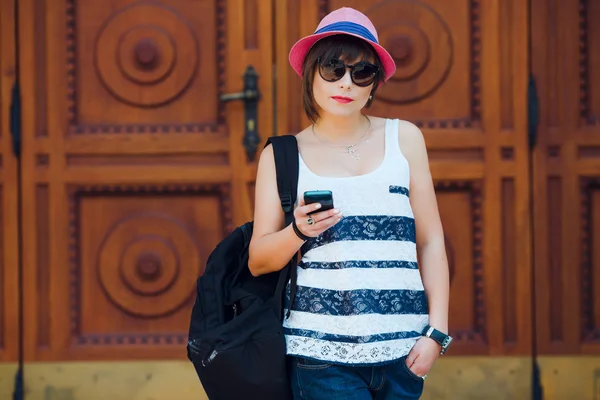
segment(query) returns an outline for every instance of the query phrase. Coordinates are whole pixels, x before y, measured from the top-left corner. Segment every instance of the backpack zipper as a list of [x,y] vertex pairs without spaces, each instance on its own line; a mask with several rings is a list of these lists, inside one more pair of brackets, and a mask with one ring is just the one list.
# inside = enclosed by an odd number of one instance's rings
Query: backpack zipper
[[[202,367],[206,367],[209,363],[213,361],[216,356],[218,355],[218,352],[215,348],[206,359],[201,360]],[[201,349],[197,346],[193,340],[192,340],[188,342],[188,346],[193,350],[194,350],[197,355],[201,355],[200,354]]]
[[213,350],[213,351],[210,355],[206,360],[202,360],[202,366],[206,367],[209,363],[213,361],[216,356],[217,356],[218,352],[217,350]]

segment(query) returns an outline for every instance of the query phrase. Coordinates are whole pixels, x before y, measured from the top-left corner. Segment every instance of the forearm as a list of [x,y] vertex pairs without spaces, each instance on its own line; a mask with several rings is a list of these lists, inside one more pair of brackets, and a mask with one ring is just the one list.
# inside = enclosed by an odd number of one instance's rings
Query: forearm
[[266,235],[260,238],[253,239],[250,245],[249,254],[249,268],[254,277],[283,269],[299,250],[304,242],[295,234],[291,225],[289,225],[283,230]]
[[430,325],[444,333],[448,333],[449,282],[449,274],[448,263],[443,240],[438,240],[425,244],[419,251],[419,256],[423,283],[428,301]]

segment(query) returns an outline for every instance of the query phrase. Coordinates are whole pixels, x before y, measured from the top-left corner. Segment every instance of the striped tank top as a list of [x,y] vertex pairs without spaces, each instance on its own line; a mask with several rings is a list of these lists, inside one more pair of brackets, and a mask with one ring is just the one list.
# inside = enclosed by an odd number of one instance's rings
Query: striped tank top
[[361,366],[381,365],[393,362],[408,354],[428,322],[428,305],[417,263],[415,225],[412,209],[409,200],[410,175],[408,162],[400,150],[398,138],[398,120],[387,119],[385,126],[385,157],[376,170],[360,176],[335,178],[318,176],[309,169],[300,157],[298,197],[308,190],[329,190],[333,192],[334,204],[343,214],[341,221],[317,237],[309,240],[302,246],[302,258],[298,267],[297,294],[290,308],[290,291],[288,285],[284,311],[291,313],[284,323],[288,355],[313,359],[338,364]]

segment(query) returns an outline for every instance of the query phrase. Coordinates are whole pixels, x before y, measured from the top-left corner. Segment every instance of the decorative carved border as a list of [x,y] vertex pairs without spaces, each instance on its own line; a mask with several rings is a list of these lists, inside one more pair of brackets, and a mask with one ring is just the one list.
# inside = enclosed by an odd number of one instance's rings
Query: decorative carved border
[[483,201],[482,192],[482,181],[478,180],[454,181],[442,180],[444,181],[436,181],[434,185],[436,191],[446,191],[450,192],[465,191],[469,192],[471,203],[471,215],[473,242],[472,244],[473,248],[474,302],[474,325],[473,330],[451,330],[450,333],[458,342],[467,342],[481,344],[487,343],[486,337],[486,315],[484,291],[483,245],[482,243],[483,235],[483,221],[482,216],[483,210],[482,205]]
[[480,13],[481,7],[481,0],[470,0],[470,4],[471,40],[471,46],[470,50],[471,56],[471,69],[470,73],[471,93],[471,122],[480,121],[481,117],[481,49],[482,45],[481,40],[481,17]]
[[123,124],[119,125],[103,124],[87,124],[83,125],[79,124],[70,126],[69,133],[74,134],[149,134],[188,133],[198,133],[215,134],[220,132],[219,123],[207,122],[209,123],[193,124],[195,123],[187,124]]
[[579,47],[580,51],[579,53],[580,89],[580,115],[586,125],[600,125],[600,116],[596,116],[590,115],[589,90],[590,90],[589,81],[590,76],[589,65],[589,59],[588,16],[588,9],[587,0],[579,0]]
[[129,334],[90,334],[83,336],[77,336],[77,345],[182,345],[187,343],[188,335],[187,333],[166,333],[146,334],[133,333]]
[[[218,133],[218,127],[225,122],[225,107],[218,107],[218,122],[182,124],[79,124],[77,118],[77,56],[76,36],[77,32],[76,19],[76,0],[66,0],[66,34],[67,98],[67,118],[70,134],[92,134],[123,133],[127,134],[144,133]],[[216,7],[217,45],[216,58],[220,71],[218,85],[218,95],[225,93],[226,75],[226,51],[227,29],[226,0],[216,0]]]
[[[471,58],[470,63],[471,109],[469,118],[428,119],[428,120],[411,120],[414,124],[420,128],[437,129],[447,129],[451,128],[455,129],[474,128],[480,127],[481,113],[481,30],[481,0],[469,0],[470,12],[470,26],[471,30],[470,41],[470,54]],[[319,0],[319,20],[326,16],[329,11],[329,0]]]
[[81,264],[80,245],[80,202],[82,197],[86,196],[105,195],[109,193],[123,195],[136,195],[193,194],[219,193],[221,200],[221,204],[224,223],[223,237],[233,230],[232,211],[230,188],[228,183],[221,184],[171,185],[109,185],[67,186],[69,212],[68,225],[70,308],[70,330],[72,339],[77,345],[93,344],[116,345],[176,344],[180,345],[185,343],[187,339],[187,333],[167,333],[91,334],[81,335],[80,326],[80,291],[81,283],[80,268]]
[[592,213],[591,204],[592,190],[600,190],[600,177],[585,177],[580,179],[581,207],[581,228],[582,232],[581,243],[581,252],[582,256],[581,261],[581,308],[582,306],[581,323],[582,341],[586,342],[600,340],[600,328],[594,325],[593,294],[593,267],[592,246],[593,230],[590,217]]
[[76,27],[75,0],[66,0],[66,29],[67,81],[67,119],[70,125],[77,125],[77,115],[76,70],[76,66],[77,62],[76,57]]

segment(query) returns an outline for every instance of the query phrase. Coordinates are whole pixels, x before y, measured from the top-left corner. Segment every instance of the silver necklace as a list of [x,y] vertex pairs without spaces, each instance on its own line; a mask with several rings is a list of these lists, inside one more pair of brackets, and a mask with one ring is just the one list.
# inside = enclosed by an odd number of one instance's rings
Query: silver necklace
[[[317,139],[321,143],[334,148],[341,147],[345,148],[341,152],[347,153],[356,161],[360,160],[360,154],[357,149],[358,146],[363,143],[365,139],[370,132],[371,126],[371,122],[369,118],[365,114],[365,117],[370,125],[367,130],[364,134],[356,143],[348,145],[344,144],[336,144],[323,141],[316,133],[314,129],[314,124],[311,126],[313,134]],[[339,152],[340,150],[335,149]]]

